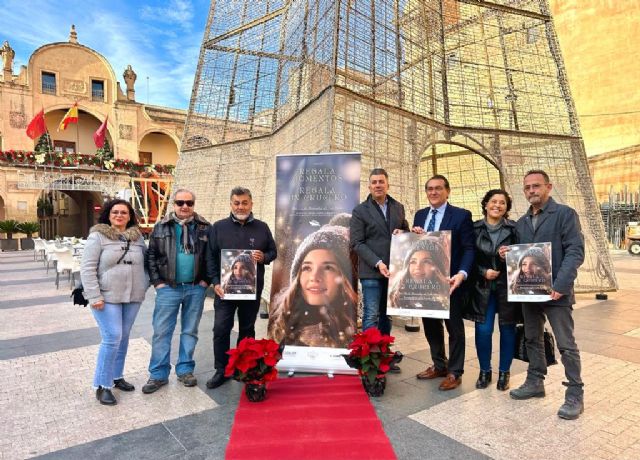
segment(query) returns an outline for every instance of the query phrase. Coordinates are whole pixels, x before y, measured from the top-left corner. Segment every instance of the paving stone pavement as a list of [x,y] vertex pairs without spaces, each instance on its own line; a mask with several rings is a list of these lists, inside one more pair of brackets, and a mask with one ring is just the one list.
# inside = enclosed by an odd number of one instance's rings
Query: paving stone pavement
[[[86,386],[92,380],[98,345],[94,345],[4,361],[0,362],[0,401],[4,413],[12,414],[10,418],[0,426],[0,450],[20,458],[56,451],[64,448],[148,426],[150,422],[157,423],[217,407],[216,403],[206,396],[200,388],[186,389],[173,380],[159,397],[148,397],[139,391],[129,393],[114,390],[120,403],[111,409],[100,406],[95,399],[94,393]],[[127,379],[140,388],[146,380],[148,360],[152,348],[143,338],[130,340],[127,358]]]
[[[564,387],[560,384],[564,378],[564,371],[561,365],[550,366],[546,382],[546,398],[515,402],[496,390],[477,390],[414,414],[409,417],[428,427],[448,436],[493,458],[509,459],[556,458],[570,459],[603,458],[640,459],[640,365],[582,352],[583,378],[587,392],[585,399],[585,415],[576,421],[568,422],[557,417],[556,412],[564,400]],[[512,384],[514,388],[524,382],[525,373],[514,376]]]
[[[213,311],[211,298],[206,301],[200,328],[200,342],[196,350],[198,387],[185,389],[171,374],[170,383],[151,396],[138,391],[147,379],[154,291],[150,289],[133,328],[125,374],[138,388],[132,393],[115,392],[120,404],[114,407],[99,406],[90,385],[100,336],[90,311],[70,304],[68,282],[62,277],[59,290],[54,286],[55,272],[47,273],[42,261],[34,261],[32,251],[0,253],[0,460],[36,457],[65,459],[110,458],[176,458],[223,458],[242,385],[232,381],[213,391],[205,389],[205,381],[213,373],[212,338]],[[618,251],[612,255],[621,289],[609,295],[609,301],[595,301],[593,294],[579,296],[575,309],[576,335],[581,352],[586,395],[585,414],[576,421],[560,420],[555,414],[563,399],[563,366],[549,367],[546,398],[529,401],[515,401],[493,387],[477,391],[474,385],[478,370],[473,341],[473,325],[467,322],[466,373],[458,390],[439,393],[436,381],[418,381],[414,375],[429,364],[428,348],[422,333],[409,333],[396,326],[396,348],[405,353],[401,374],[390,375],[385,395],[372,401],[399,458],[470,458],[640,459],[640,301],[640,259]],[[512,367],[512,387],[525,380],[526,363],[515,361]],[[258,337],[265,335],[267,321],[259,318],[256,327]],[[340,452],[322,452],[318,458],[340,458]],[[498,333],[494,337],[494,362],[497,362]],[[173,339],[172,357],[177,356],[177,332]]]

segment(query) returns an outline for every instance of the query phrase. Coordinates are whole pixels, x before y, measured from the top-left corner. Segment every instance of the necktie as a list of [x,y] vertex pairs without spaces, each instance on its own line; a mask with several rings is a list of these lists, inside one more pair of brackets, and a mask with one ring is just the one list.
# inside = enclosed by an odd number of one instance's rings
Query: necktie
[[436,219],[437,209],[432,209],[431,212],[432,215],[427,227],[427,232],[433,232],[435,229],[435,223]]

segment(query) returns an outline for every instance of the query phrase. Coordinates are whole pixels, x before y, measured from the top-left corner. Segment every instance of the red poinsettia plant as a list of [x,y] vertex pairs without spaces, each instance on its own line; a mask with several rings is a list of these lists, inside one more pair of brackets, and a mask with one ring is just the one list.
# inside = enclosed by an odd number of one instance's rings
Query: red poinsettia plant
[[402,360],[403,356],[400,352],[392,352],[391,347],[395,340],[395,337],[381,333],[377,328],[370,328],[363,332],[355,334],[352,341],[349,346],[350,352],[348,355],[343,355],[348,365],[353,368],[357,369],[360,376],[366,378],[372,385],[377,378],[382,378],[389,370],[392,364],[396,364]]
[[277,377],[276,363],[282,358],[282,353],[284,346],[270,339],[261,339],[259,340],[249,337],[240,341],[237,348],[228,351],[230,358],[225,370],[225,376],[233,378],[238,381],[256,384],[275,380]]

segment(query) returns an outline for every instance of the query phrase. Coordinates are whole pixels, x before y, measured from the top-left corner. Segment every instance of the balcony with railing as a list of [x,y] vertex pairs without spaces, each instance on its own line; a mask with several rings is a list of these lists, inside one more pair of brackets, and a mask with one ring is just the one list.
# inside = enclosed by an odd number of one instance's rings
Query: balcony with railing
[[45,94],[51,94],[55,95],[56,93],[56,85],[55,83],[51,83],[43,82],[42,85],[42,93]]
[[103,102],[104,100],[104,90],[102,89],[92,89],[92,101],[97,102]]

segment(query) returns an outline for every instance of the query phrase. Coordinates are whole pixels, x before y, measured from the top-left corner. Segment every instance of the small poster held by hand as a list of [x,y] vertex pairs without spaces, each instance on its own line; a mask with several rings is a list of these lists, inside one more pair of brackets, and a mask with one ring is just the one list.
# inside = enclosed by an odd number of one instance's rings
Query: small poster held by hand
[[450,314],[450,286],[449,282],[451,235],[451,231],[439,231],[420,234],[409,232],[393,235],[391,244],[389,292],[388,296],[387,313],[391,315],[448,319]]
[[508,288],[508,302],[545,302],[551,300],[552,284],[552,270],[551,243],[543,243],[521,244],[510,246],[506,256]]
[[251,251],[238,249],[223,249],[221,252],[221,286],[224,292],[224,300],[256,300],[256,283],[257,263],[252,259]]

